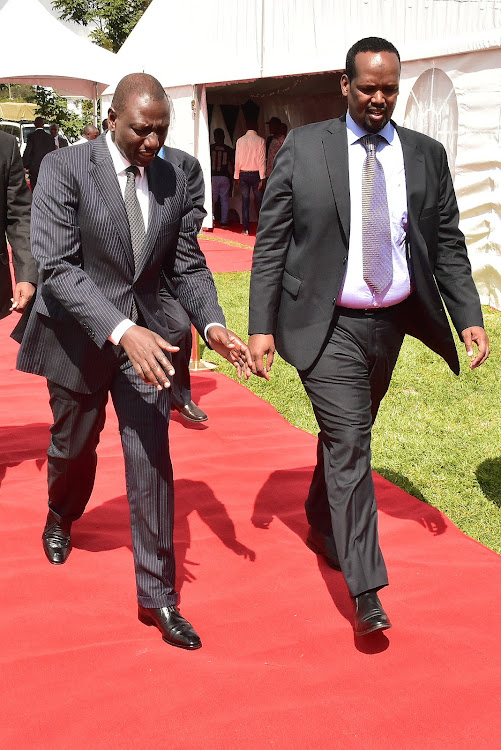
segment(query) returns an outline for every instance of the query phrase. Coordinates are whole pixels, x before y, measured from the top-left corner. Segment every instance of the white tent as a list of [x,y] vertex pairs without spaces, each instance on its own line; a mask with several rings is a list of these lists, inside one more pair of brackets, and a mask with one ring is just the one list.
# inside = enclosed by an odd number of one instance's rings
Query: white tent
[[52,87],[62,95],[82,96],[96,101],[109,82],[115,79],[116,56],[78,35],[62,24],[36,0],[9,0],[0,11],[0,27],[2,52],[0,60],[0,82],[22,83]]
[[[445,143],[453,173],[461,215],[475,277],[483,302],[501,309],[501,216],[499,200],[501,193],[500,115],[501,101],[501,2],[497,0],[270,0],[185,0],[181,3],[154,0],[117,55],[121,75],[141,69],[158,77],[174,101],[175,119],[169,134],[170,144],[196,154],[203,165],[208,191],[206,208],[210,209],[209,110],[212,114],[211,127],[223,126],[228,134],[220,107],[225,104],[243,104],[249,97],[260,106],[260,126],[272,115],[278,115],[291,127],[341,114],[345,105],[339,93],[339,74],[343,70],[346,50],[360,37],[376,35],[390,39],[399,49],[402,59],[401,93],[394,117],[396,121],[429,134]],[[232,141],[242,133],[238,120]]]

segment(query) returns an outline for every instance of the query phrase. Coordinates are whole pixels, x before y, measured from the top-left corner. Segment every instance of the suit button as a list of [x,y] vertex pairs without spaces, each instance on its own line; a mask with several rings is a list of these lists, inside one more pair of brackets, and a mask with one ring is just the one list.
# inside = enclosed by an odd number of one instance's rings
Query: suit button
[[343,265],[346,265],[348,258],[346,255],[343,259]]

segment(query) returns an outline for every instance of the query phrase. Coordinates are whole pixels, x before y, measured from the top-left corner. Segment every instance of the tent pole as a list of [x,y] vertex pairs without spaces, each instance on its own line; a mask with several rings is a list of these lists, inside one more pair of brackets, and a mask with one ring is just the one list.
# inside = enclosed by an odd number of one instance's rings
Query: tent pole
[[97,82],[94,82],[94,91],[93,112],[93,123],[96,128],[97,126],[97,108],[98,90],[98,86]]

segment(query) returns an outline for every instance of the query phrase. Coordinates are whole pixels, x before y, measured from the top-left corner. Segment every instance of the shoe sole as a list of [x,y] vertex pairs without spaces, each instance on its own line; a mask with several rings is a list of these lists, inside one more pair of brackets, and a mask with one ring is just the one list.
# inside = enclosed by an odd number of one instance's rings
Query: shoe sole
[[355,635],[355,636],[360,637],[370,634],[379,630],[384,630],[389,629],[393,626],[389,623],[387,624],[375,625],[370,629],[362,631],[354,631]]
[[[162,640],[169,645],[187,650],[196,650],[202,647],[202,643],[198,644],[191,645],[187,644],[185,645],[172,641],[168,639],[162,635]],[[139,613],[138,614],[138,620],[143,624],[147,626],[155,626],[158,630],[158,626],[156,622],[150,618]]]
[[317,555],[322,557],[331,568],[340,572],[341,572],[341,568],[339,564],[334,563],[330,558],[326,556],[316,544],[311,540],[307,538],[305,542],[306,546]]

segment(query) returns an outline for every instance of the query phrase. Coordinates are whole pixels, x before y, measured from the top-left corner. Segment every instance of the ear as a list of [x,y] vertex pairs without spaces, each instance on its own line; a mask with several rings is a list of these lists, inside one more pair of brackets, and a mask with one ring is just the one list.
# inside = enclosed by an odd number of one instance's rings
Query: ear
[[349,86],[350,85],[348,77],[344,72],[341,77],[340,82],[341,91],[343,96],[346,97],[348,96]]
[[117,115],[113,107],[110,107],[108,111],[108,126],[109,130],[113,132],[115,129],[116,125],[116,121]]

